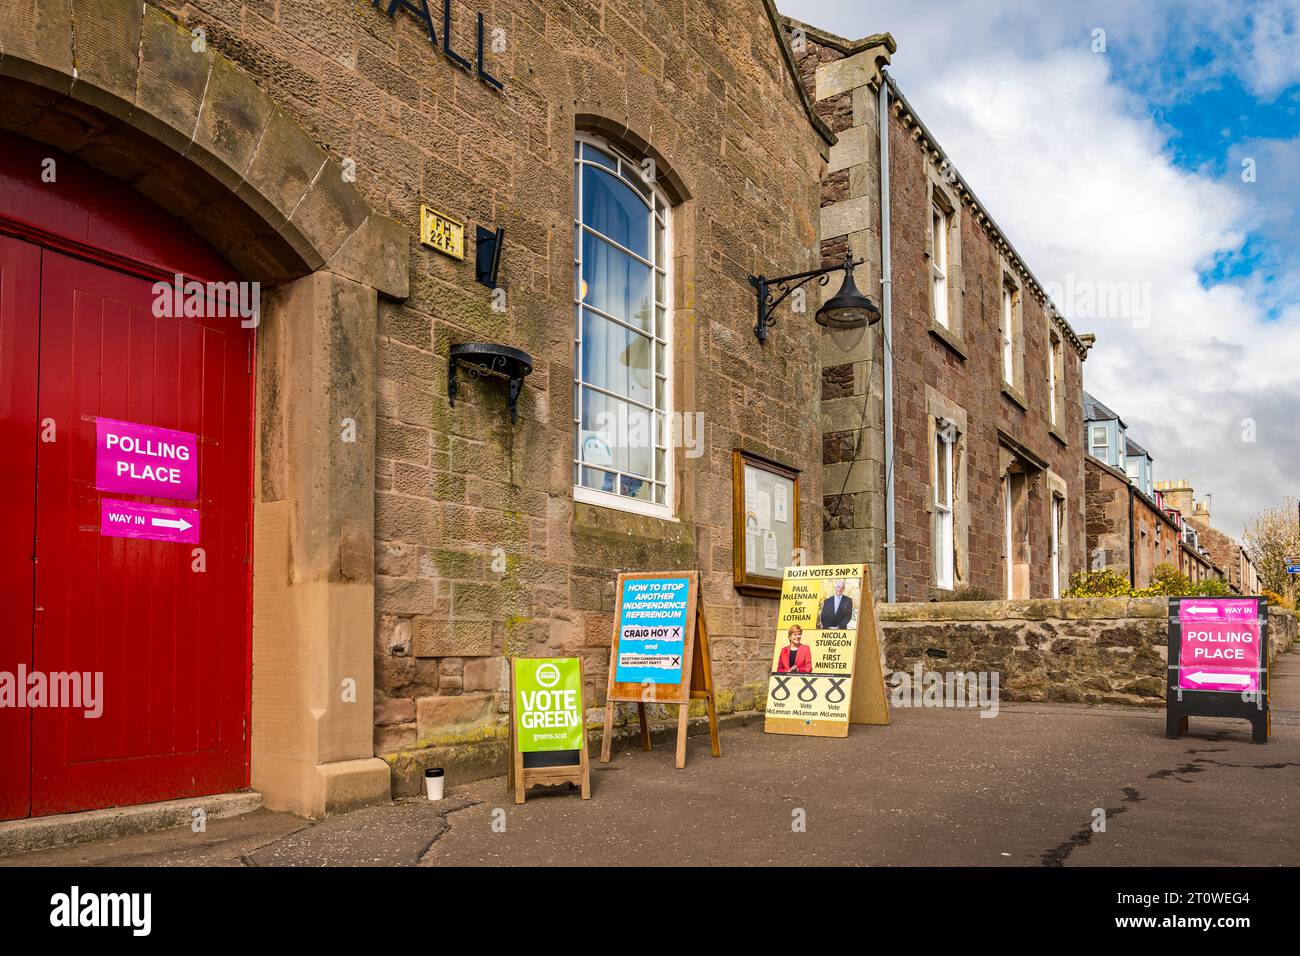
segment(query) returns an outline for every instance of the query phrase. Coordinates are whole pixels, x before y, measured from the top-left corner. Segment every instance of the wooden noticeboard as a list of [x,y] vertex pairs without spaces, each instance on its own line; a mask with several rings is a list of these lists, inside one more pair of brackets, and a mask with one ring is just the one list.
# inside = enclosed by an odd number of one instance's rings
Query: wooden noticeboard
[[569,783],[580,786],[582,800],[590,799],[590,780],[582,663],[579,658],[512,658],[510,662],[510,755],[508,786],[518,804],[524,804],[526,790],[531,786]]
[[781,594],[783,568],[798,562],[796,554],[800,540],[800,488],[798,471],[748,452],[735,449],[733,456],[733,564],[734,587],[742,594],[775,598]]
[[610,760],[615,703],[637,702],[643,750],[650,751],[651,741],[646,710],[646,703],[678,705],[676,768],[685,767],[690,700],[705,700],[713,756],[720,757],[720,743],[706,622],[699,596],[699,571],[619,574],[615,619],[611,645],[606,709],[600,760],[606,763]]
[[785,568],[770,672],[764,732],[833,737],[847,737],[850,723],[887,725],[890,721],[878,641],[876,616],[868,567],[859,564]]

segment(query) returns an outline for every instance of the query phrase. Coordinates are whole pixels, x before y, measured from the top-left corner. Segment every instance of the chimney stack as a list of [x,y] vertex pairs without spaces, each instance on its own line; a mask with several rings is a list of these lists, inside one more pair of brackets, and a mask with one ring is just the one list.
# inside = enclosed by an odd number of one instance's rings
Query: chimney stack
[[1176,479],[1178,480],[1161,481],[1154,484],[1155,489],[1162,492],[1165,507],[1179,510],[1185,518],[1190,518],[1194,512],[1193,507],[1193,491],[1190,481],[1186,479]]

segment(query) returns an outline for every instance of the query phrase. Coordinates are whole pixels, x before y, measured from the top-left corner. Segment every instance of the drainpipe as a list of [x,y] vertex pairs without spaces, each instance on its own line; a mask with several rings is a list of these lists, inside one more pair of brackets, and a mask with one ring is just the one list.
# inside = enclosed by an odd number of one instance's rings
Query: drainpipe
[[881,232],[881,259],[883,370],[885,500],[886,602],[893,603],[896,599],[894,459],[893,394],[891,295],[891,248],[888,128],[889,106],[888,82],[882,67],[880,73],[878,109],[879,129]]

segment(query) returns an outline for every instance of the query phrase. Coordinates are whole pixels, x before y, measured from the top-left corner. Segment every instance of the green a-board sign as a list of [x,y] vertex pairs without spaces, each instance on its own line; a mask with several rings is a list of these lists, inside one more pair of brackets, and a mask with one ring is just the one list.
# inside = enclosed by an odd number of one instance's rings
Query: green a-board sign
[[522,658],[516,660],[514,714],[518,747],[521,752],[558,751],[576,751],[584,746],[584,724],[582,706],[582,680],[578,658]]
[[533,785],[573,784],[580,787],[583,801],[590,798],[590,780],[585,723],[585,704],[583,698],[583,668],[580,658],[512,658],[510,674],[511,713],[508,788],[514,793],[515,803],[524,804],[526,790]]

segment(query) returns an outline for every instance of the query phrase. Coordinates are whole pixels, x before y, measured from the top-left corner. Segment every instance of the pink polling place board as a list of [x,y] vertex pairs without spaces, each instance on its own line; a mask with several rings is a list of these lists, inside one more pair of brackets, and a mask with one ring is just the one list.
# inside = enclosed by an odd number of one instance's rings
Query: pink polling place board
[[1179,606],[1181,637],[1179,661],[1179,688],[1192,690],[1236,692],[1254,692],[1260,689],[1259,672],[1263,661],[1257,599],[1184,599]]
[[188,500],[196,500],[198,487],[198,443],[196,434],[104,418],[96,418],[96,490],[107,492]]

